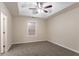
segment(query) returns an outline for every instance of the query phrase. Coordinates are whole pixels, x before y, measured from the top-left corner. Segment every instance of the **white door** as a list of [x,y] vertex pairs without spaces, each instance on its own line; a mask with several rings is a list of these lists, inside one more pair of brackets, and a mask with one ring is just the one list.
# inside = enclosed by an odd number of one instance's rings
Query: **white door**
[[7,34],[7,17],[2,11],[1,13],[1,53],[4,53],[5,51],[6,46]]

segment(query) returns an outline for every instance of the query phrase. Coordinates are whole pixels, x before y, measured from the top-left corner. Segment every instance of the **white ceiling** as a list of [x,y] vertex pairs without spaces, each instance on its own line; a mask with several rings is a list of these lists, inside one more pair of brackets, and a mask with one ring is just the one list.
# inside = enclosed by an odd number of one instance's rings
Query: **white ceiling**
[[[18,2],[20,3],[14,2],[7,2],[5,3],[7,7],[13,16],[28,16],[33,17],[46,18],[52,15],[53,15],[58,12],[64,9],[65,8],[66,8],[72,5],[73,4],[75,3],[69,2],[52,2],[44,3],[44,7],[45,6],[52,4],[53,7],[49,9],[46,9],[50,12],[47,13],[41,12],[37,14],[33,14],[33,11],[28,9],[31,8],[32,6],[32,8],[36,6],[35,3],[36,2]],[[24,3],[25,7],[23,8],[21,7]]]

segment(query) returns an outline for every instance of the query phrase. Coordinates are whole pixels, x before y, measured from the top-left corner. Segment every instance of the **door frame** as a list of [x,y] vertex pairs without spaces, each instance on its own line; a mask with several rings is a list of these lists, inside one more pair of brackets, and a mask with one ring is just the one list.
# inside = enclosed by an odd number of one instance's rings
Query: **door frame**
[[[3,53],[6,52],[6,47],[7,47],[6,45],[7,45],[7,17],[5,13],[1,11],[1,53]],[[5,22],[5,39],[3,39],[3,35],[4,35],[3,33],[3,22]],[[5,50],[3,46],[4,46],[4,41],[5,41]],[[5,18],[5,20],[3,18]],[[5,40],[3,41],[3,40]]]

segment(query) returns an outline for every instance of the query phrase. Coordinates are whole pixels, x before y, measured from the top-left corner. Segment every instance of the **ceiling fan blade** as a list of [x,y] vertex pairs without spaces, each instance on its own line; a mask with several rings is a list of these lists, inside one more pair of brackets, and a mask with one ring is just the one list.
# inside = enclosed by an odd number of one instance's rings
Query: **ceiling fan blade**
[[38,8],[42,8],[43,2],[37,2],[37,6]]
[[46,8],[52,8],[52,5],[47,5],[49,6],[43,7]]
[[46,13],[48,13],[48,11],[46,10],[42,10]]

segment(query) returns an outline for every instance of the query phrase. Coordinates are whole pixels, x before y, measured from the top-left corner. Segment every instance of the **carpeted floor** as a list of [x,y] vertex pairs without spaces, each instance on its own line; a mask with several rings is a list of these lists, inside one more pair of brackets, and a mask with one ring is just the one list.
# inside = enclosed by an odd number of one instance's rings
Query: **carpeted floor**
[[59,46],[46,41],[41,42],[29,43],[22,44],[19,44],[13,45],[7,53],[1,55],[4,56],[79,56],[79,54],[78,54],[67,49],[63,48]]

